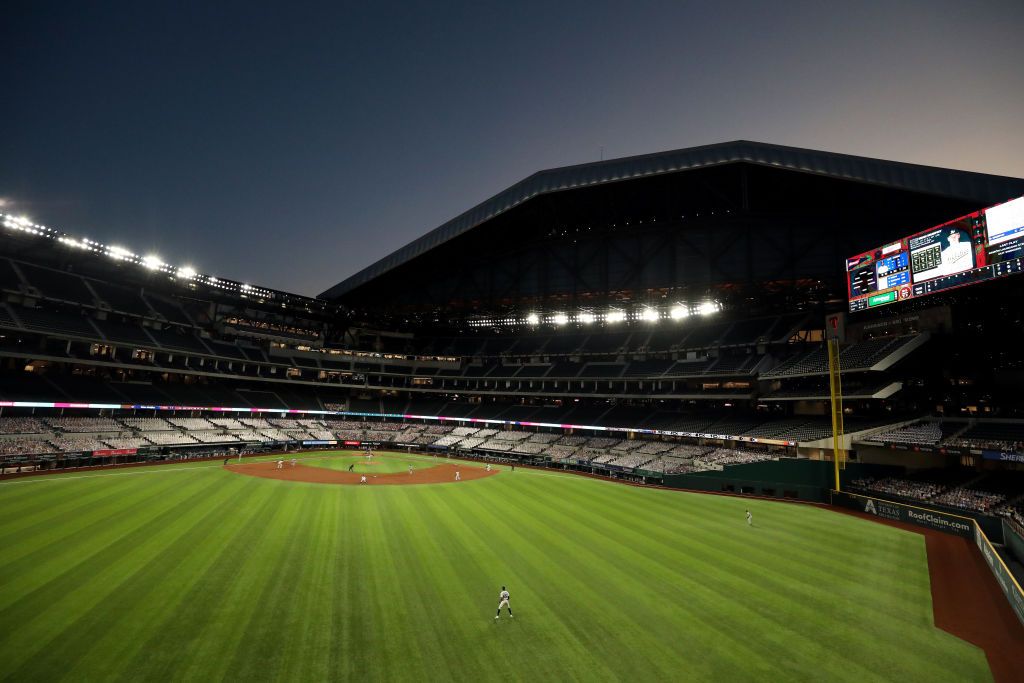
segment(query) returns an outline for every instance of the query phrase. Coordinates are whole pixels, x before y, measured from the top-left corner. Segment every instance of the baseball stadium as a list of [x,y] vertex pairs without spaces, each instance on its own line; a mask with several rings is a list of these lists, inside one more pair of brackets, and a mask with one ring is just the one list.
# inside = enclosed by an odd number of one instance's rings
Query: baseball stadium
[[200,272],[7,213],[0,214],[0,675],[3,681],[370,680],[1024,681],[1024,353],[1024,179],[745,141],[737,141],[538,171],[312,298]]

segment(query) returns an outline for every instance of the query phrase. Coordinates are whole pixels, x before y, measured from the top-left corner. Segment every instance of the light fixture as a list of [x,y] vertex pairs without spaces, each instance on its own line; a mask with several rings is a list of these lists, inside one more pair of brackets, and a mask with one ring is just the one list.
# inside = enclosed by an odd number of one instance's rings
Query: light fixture
[[660,316],[657,310],[653,308],[645,308],[641,315],[642,319],[649,322],[654,322],[658,320]]
[[109,246],[107,249],[107,254],[111,257],[118,260],[124,260],[132,256],[131,252],[119,246]]
[[622,322],[626,319],[626,313],[620,310],[612,310],[607,313],[605,318],[607,322],[611,323],[615,323]]
[[196,277],[197,273],[192,267],[186,266],[178,269],[176,274],[178,278],[191,279]]
[[589,312],[580,313],[578,317],[579,321],[585,324],[590,324],[594,322],[595,318],[594,314]]
[[568,323],[568,318],[566,314],[562,313],[558,313],[553,316],[552,320],[553,320],[554,324],[559,325],[564,325]]
[[717,304],[713,302],[703,302],[698,308],[698,313],[702,315],[709,315],[716,312],[720,309]]
[[684,305],[677,305],[671,309],[670,316],[673,320],[677,320],[685,318],[689,316],[690,312],[688,308]]
[[539,316],[535,313],[530,313],[526,318],[526,322],[530,325],[534,325],[534,326],[539,324],[540,320]]
[[142,260],[142,265],[148,269],[152,270],[156,270],[165,265],[159,258],[153,255],[146,255]]

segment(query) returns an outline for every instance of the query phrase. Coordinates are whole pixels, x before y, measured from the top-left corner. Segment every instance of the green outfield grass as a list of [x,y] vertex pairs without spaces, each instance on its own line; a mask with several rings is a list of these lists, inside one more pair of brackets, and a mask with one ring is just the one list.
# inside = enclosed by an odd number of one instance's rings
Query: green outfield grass
[[[924,537],[814,507],[631,487],[588,478],[522,469],[455,485],[358,487],[282,482],[231,473],[218,462],[61,475],[0,483],[0,679],[14,681],[83,680],[470,680],[973,681],[992,680],[982,651],[933,627]],[[502,583],[511,591],[515,620],[493,618]],[[746,506],[754,513],[753,529],[743,521]]]

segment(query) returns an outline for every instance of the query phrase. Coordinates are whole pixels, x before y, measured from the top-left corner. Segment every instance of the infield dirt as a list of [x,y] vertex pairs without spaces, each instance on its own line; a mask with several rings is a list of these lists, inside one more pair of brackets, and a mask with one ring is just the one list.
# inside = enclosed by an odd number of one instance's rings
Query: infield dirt
[[[227,469],[243,475],[286,481],[313,483],[346,485],[406,485],[455,483],[455,473],[459,471],[461,482],[481,479],[498,474],[498,470],[487,471],[482,468],[457,465],[446,463],[424,468],[415,469],[411,472],[384,473],[378,474],[359,472],[351,472],[298,464],[293,467],[287,461],[282,469],[278,469],[276,460],[267,462],[233,464],[227,465]],[[367,479],[366,483],[360,484],[360,478],[365,475]]]

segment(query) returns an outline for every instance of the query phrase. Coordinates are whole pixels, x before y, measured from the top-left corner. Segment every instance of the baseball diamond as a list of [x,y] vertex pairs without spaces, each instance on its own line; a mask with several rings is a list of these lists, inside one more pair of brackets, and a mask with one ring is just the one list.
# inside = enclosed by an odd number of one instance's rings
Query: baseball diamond
[[[226,679],[235,680],[421,679],[433,676],[455,680],[561,679],[879,680],[989,680],[984,637],[964,640],[945,631],[948,619],[939,612],[944,600],[976,596],[977,584],[945,585],[924,535],[820,507],[628,486],[548,471],[497,466],[489,477],[481,464],[460,463],[464,481],[454,484],[371,487],[326,485],[287,477],[238,476],[247,472],[277,474],[273,458],[227,466],[212,463],[18,479],[0,484],[0,622],[11,625],[0,641],[0,671],[4,680]],[[343,474],[351,456],[342,453],[302,456],[296,470]],[[443,467],[426,455],[381,454],[401,478],[408,462],[424,474]],[[496,586],[506,585],[515,597],[515,620],[493,619]],[[747,508],[754,514],[755,526],[744,523]],[[330,468],[310,464],[334,460]]]

